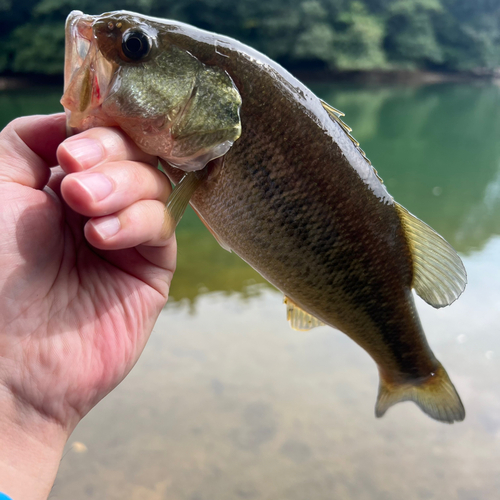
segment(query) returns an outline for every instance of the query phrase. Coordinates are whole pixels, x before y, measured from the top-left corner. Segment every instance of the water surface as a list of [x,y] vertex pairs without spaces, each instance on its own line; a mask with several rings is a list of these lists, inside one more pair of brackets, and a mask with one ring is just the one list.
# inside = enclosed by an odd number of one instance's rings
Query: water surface
[[[178,231],[179,261],[168,306],[161,315],[144,354],[126,381],[87,416],[71,438],[50,499],[211,500],[352,500],[471,500],[495,498],[500,490],[500,252],[500,88],[490,85],[447,84],[417,87],[313,86],[320,96],[347,114],[345,119],[395,198],[445,236],[463,256],[470,282],[464,295],[448,309],[435,310],[417,298],[417,306],[432,349],[447,368],[467,408],[466,421],[449,426],[430,420],[412,402],[395,406],[380,421],[372,415],[379,381],[375,365],[368,355],[341,333],[325,326],[309,332],[294,332],[287,326],[281,295],[236,256],[223,251],[191,211],[185,216]],[[20,114],[58,111],[58,90],[0,93],[0,107],[3,123]]]

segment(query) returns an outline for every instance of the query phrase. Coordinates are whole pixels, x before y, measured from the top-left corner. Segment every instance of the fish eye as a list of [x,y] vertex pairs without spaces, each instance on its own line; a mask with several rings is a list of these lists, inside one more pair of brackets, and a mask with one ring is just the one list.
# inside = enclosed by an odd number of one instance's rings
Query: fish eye
[[141,31],[128,31],[123,35],[122,42],[122,49],[125,56],[133,61],[137,61],[143,58],[149,54],[151,47],[151,42],[149,38],[146,34]]

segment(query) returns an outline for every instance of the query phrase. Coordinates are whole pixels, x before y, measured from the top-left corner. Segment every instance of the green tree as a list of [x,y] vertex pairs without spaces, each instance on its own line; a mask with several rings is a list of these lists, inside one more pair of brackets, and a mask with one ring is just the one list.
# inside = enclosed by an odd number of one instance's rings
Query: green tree
[[63,67],[64,21],[69,11],[77,9],[93,15],[112,10],[126,9],[160,17],[176,19],[209,30],[231,36],[249,44],[289,67],[321,67],[335,70],[422,69],[491,71],[500,67],[500,2],[496,0],[268,0],[264,1],[246,0],[90,0],[0,0],[0,40],[5,48],[0,55],[0,72],[23,72],[60,73]]
[[387,67],[387,60],[383,45],[384,39],[384,22],[382,17],[376,14],[370,13],[365,5],[359,1],[355,1],[350,4],[349,9],[341,13],[338,19],[343,28],[337,36],[335,41],[336,67],[341,70],[367,70],[378,69]]

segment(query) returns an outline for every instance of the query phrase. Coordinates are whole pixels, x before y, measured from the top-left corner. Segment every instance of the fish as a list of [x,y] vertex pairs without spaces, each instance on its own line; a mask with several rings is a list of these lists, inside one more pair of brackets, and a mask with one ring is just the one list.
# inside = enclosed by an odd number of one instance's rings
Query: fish
[[288,323],[298,331],[326,325],[344,332],[373,358],[379,370],[379,388],[374,414],[381,418],[392,405],[411,400],[433,419],[450,424],[465,419],[465,409],[449,375],[430,349],[417,312],[412,290],[435,309],[449,305],[461,295],[468,281],[464,265],[454,249],[437,233],[395,201],[337,109],[323,101],[276,62],[239,41],[178,22],[118,11],[91,17],[76,10],[69,15],[66,25],[65,85],[61,102],[66,110],[68,131],[73,133],[97,126],[119,126],[143,151],[157,156],[175,187],[166,206],[166,229],[173,232],[188,202],[222,247],[237,254],[284,294]]

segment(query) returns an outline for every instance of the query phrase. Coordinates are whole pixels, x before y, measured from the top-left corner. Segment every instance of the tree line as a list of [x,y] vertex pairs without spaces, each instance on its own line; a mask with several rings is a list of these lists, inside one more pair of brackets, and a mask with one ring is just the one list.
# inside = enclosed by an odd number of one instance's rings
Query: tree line
[[76,9],[89,14],[98,14],[113,10],[126,9],[149,15],[179,20],[206,29],[234,37],[256,48],[289,68],[305,68],[338,71],[369,70],[419,70],[491,72],[500,67],[500,0],[119,0],[0,0],[0,39],[4,50],[0,54],[0,73],[32,73],[55,74],[62,73],[64,53],[64,20],[70,11]]

